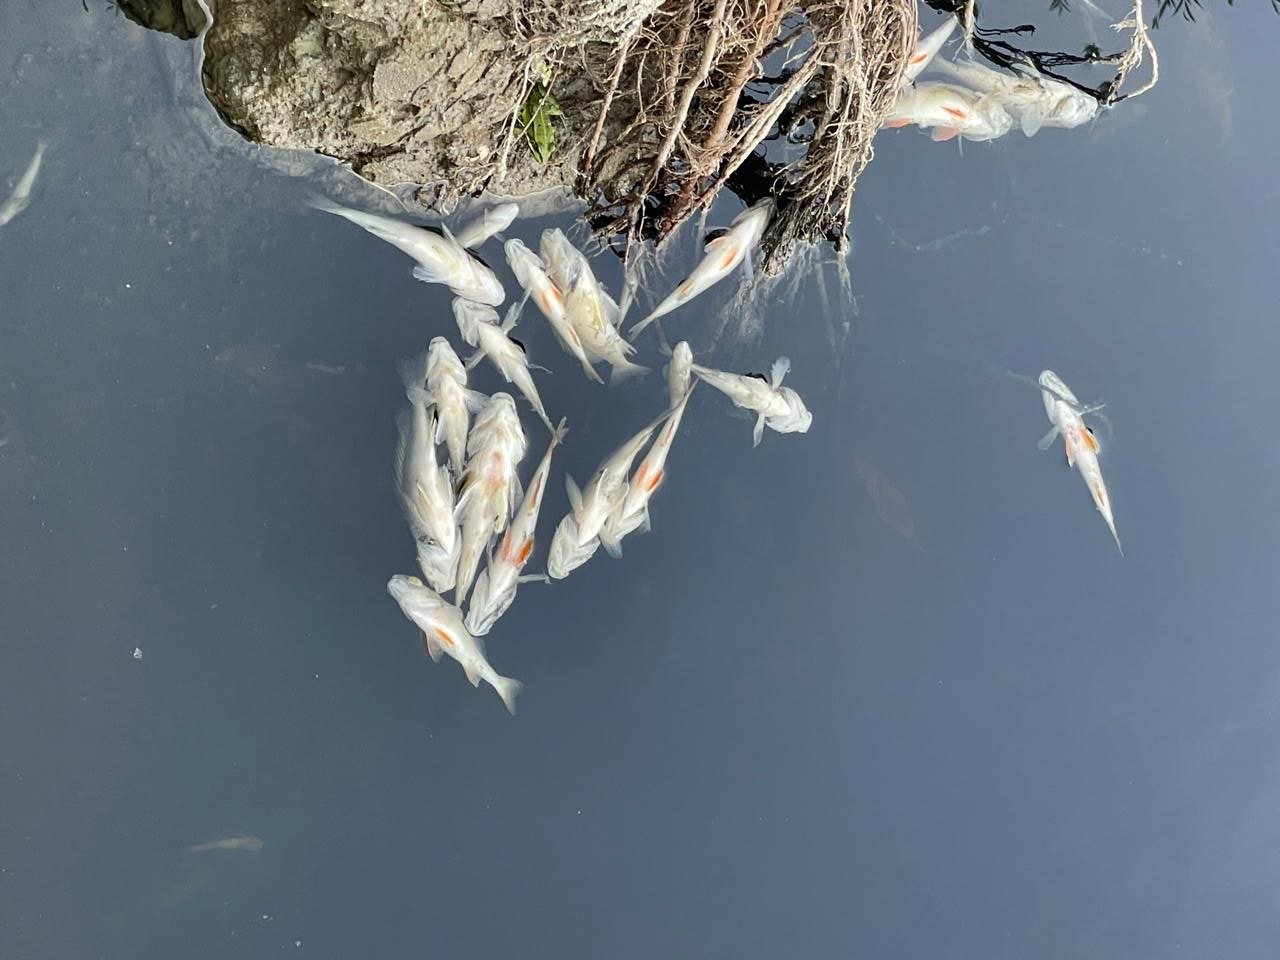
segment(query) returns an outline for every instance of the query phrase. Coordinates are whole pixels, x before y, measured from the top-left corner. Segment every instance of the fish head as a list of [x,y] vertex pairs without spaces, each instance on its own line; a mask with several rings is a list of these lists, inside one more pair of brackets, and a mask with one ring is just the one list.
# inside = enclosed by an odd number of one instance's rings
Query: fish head
[[1055,410],[1057,402],[1064,402],[1071,407],[1079,407],[1079,402],[1073,393],[1056,373],[1051,370],[1043,370],[1039,376],[1038,382],[1042,390],[1042,397],[1048,418],[1053,422],[1057,422]]
[[443,375],[465,382],[466,376],[464,366],[446,337],[438,336],[431,340],[428,347],[427,356],[426,374],[428,382],[436,383]]
[[539,251],[552,281],[562,288],[568,285],[572,269],[577,261],[586,259],[570,242],[560,228],[543,230],[540,240]]
[[576,521],[572,514],[567,514],[557,527],[550,544],[547,563],[547,574],[553,579],[563,579],[584,561],[577,559],[581,552],[578,542],[578,529]]
[[546,274],[542,259],[525,245],[521,240],[514,238],[506,241],[504,245],[504,250],[508,264],[521,287],[527,289],[535,282],[539,274]]
[[444,600],[416,576],[402,575],[395,575],[388,580],[387,591],[397,602],[404,613],[412,618],[419,616],[430,616],[445,605]]
[[1067,87],[1053,103],[1045,122],[1052,126],[1070,129],[1091,121],[1097,114],[1099,106],[1098,101],[1082,91]]
[[739,228],[748,235],[747,246],[754,246],[772,217],[775,209],[775,204],[772,198],[765,198],[750,206],[736,217],[731,223],[732,228]]
[[494,271],[471,254],[467,254],[467,263],[472,281],[468,286],[469,296],[481,304],[492,306],[502,305],[506,298],[506,291]]

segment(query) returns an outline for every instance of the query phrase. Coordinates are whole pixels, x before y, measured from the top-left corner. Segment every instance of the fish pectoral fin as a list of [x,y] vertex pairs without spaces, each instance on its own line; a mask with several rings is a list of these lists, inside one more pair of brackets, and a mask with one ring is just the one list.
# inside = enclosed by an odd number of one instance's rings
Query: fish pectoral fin
[[754,265],[752,259],[752,251],[748,250],[743,256],[742,265],[747,285],[753,285],[755,281]]
[[1053,444],[1056,440],[1060,432],[1059,427],[1055,425],[1038,441],[1037,446],[1040,451],[1047,451]]
[[488,396],[480,391],[467,389],[464,393],[464,401],[469,412],[473,414],[478,413],[485,405],[488,401]]
[[761,442],[765,425],[765,416],[762,412],[757,417],[753,432],[753,447],[758,447]]
[[787,356],[780,356],[772,365],[770,373],[770,383],[775,389],[781,386],[785,377],[791,368],[791,362]]
[[438,663],[441,659],[443,652],[439,643],[431,634],[426,631],[421,632],[424,645],[433,662]]
[[582,496],[581,491],[571,475],[566,474],[566,491],[572,511],[576,517],[580,515],[582,510]]
[[482,349],[477,349],[465,362],[464,366],[467,371],[471,371],[478,365],[485,355],[484,350]]
[[949,141],[955,138],[959,135],[959,129],[954,127],[936,127],[931,134],[931,139],[935,142],[944,142]]
[[513,304],[508,311],[501,328],[504,333],[508,333],[516,326],[520,319],[524,308],[531,295],[531,289],[526,289],[522,298]]
[[902,117],[887,119],[882,125],[882,127],[894,129],[899,129],[910,124],[911,120],[908,118]]
[[426,283],[444,283],[444,279],[442,275],[435,271],[431,270],[422,264],[417,264],[412,271],[412,276],[419,281]]
[[1084,440],[1086,444],[1094,453],[1098,453],[1100,449],[1099,443],[1091,429],[1085,428],[1083,435]]

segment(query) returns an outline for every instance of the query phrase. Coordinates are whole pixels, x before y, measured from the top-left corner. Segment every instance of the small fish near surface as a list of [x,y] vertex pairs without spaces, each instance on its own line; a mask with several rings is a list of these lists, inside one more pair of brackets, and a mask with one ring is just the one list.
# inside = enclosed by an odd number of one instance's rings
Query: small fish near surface
[[472,249],[479,246],[489,239],[505,230],[519,217],[520,211],[518,204],[511,202],[498,204],[485,210],[462,227],[455,236],[456,241],[465,249]]
[[0,226],[8,224],[28,208],[41,167],[44,154],[48,145],[46,141],[40,139],[33,156],[26,169],[17,182],[11,194],[0,208]]
[[1043,127],[1074,128],[1096,118],[1099,108],[1098,100],[1081,90],[1053,78],[1042,75],[1029,63],[1021,76],[1003,73],[977,63],[955,63],[939,59],[933,65],[934,69],[964,83],[986,97],[994,99],[1008,112],[1016,117],[1025,136],[1031,137]]
[[954,31],[958,22],[954,16],[949,16],[945,22],[927,35],[920,36],[904,70],[903,85],[913,82],[932,62],[946,41]]
[[774,211],[773,200],[766,199],[746,209],[734,219],[728,229],[705,244],[704,257],[689,275],[651,313],[628,330],[628,339],[634,341],[640,333],[656,320],[672,312],[732,273],[740,264],[750,266],[750,254],[759,243]]
[[456,574],[455,597],[459,605],[466,600],[482,557],[492,538],[504,532],[511,515],[522,495],[516,469],[525,454],[526,440],[512,397],[504,392],[492,395],[477,416],[468,441],[468,463],[460,482],[456,511],[461,527],[460,553]]
[[500,325],[497,313],[491,307],[456,298],[453,305],[457,325],[467,343],[477,349],[476,357],[467,362],[469,366],[482,355],[487,357],[505,380],[515,385],[552,433],[555,429],[545,409],[533,379],[528,359],[523,344],[509,336],[507,326]]
[[549,276],[543,260],[518,239],[507,240],[504,248],[508,263],[521,286],[545,317],[563,348],[578,360],[588,378],[598,383],[604,382],[591,364],[578,333],[565,314],[565,295]]
[[212,852],[257,852],[263,849],[264,845],[263,841],[255,835],[240,835],[222,838],[188,847],[186,852],[192,854]]
[[655,430],[675,412],[669,409],[624,442],[620,447],[601,462],[585,487],[580,490],[571,475],[566,474],[566,489],[578,531],[578,546],[586,547],[590,541],[600,536],[610,514],[622,503],[628,488],[628,474],[639,451],[649,440]]
[[446,285],[456,296],[492,306],[500,306],[505,301],[505,289],[491,269],[464,248],[444,227],[441,233],[389,217],[357,210],[317,197],[311,199],[311,205],[317,209],[346,219],[407,254],[417,262],[412,275],[422,282]]
[[1075,468],[1084,479],[1097,509],[1105,521],[1122,556],[1123,550],[1117,533],[1108,492],[1104,482],[1099,460],[1100,446],[1092,430],[1084,423],[1084,416],[1102,409],[1102,405],[1082,406],[1074,395],[1057,374],[1050,370],[1043,370],[1038,379],[1046,414],[1053,426],[1038,445],[1043,450],[1049,449],[1060,434],[1064,440],[1068,465]]
[[486,568],[476,580],[467,613],[466,626],[474,636],[487,635],[493,624],[511,607],[520,583],[530,579],[540,580],[545,578],[521,576],[523,569],[532,555],[538,518],[545,493],[553,454],[567,431],[563,418],[553,433],[545,454],[529,482],[522,502],[504,533],[496,554],[491,554]]
[[682,340],[672,349],[666,371],[668,394],[668,405],[673,407],[680,403],[688,392],[693,381],[692,369],[693,365],[693,353],[687,341]]
[[447,467],[437,463],[435,437],[438,429],[436,409],[422,384],[425,378],[424,372],[414,372],[408,377],[407,392],[411,406],[410,415],[401,417],[398,424],[399,438],[395,456],[397,485],[405,512],[416,538],[425,537],[436,543],[447,553],[453,552],[456,537],[454,489]]
[[806,433],[812,424],[812,415],[798,394],[792,389],[782,385],[784,377],[790,370],[790,359],[781,357],[773,364],[768,378],[758,374],[741,375],[715,370],[696,364],[692,366],[693,374],[730,398],[736,407],[756,413],[757,417],[753,432],[753,446],[759,446],[766,426],[779,433]]
[[467,389],[467,369],[446,338],[437,336],[430,342],[427,353],[425,384],[429,399],[435,406],[437,426],[436,443],[445,442],[454,476],[460,477],[465,466],[467,440],[471,413],[482,408],[489,401],[486,395]]
[[499,675],[486,658],[483,642],[467,631],[461,611],[454,605],[447,602],[416,577],[395,574],[388,582],[387,591],[396,601],[404,615],[420,629],[429,654],[436,663],[445,653],[462,666],[469,682],[476,688],[482,679],[492,686],[512,716],[516,711],[516,698],[523,686],[518,680]]
[[[691,382],[684,395],[673,408],[631,478],[624,496],[609,516],[600,534],[601,543],[611,555],[617,558],[621,556],[621,542],[623,538],[638,529],[646,531],[650,528],[649,503],[665,479],[665,466],[694,386]],[[683,342],[676,348],[688,346]]]
[[1012,128],[1013,120],[995,96],[985,96],[953,84],[932,82],[918,84],[901,90],[893,109],[884,122],[884,127],[897,128],[912,124],[932,130],[932,140],[947,141],[959,136],[971,141],[988,141],[1004,136]]

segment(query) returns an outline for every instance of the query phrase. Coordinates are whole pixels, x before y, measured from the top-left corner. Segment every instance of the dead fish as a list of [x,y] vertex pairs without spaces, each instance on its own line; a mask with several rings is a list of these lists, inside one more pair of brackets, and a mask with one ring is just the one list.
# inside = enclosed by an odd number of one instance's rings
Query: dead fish
[[564,293],[551,279],[541,258],[518,239],[510,239],[504,246],[508,263],[521,286],[532,299],[548,322],[562,346],[578,360],[588,378],[598,383],[604,383],[590,362],[577,331],[566,317]]
[[1016,75],[1000,72],[977,63],[956,63],[940,60],[934,63],[935,69],[954,78],[988,98],[992,98],[1016,117],[1025,136],[1033,136],[1042,127],[1075,128],[1097,117],[1099,103],[1095,98],[1068,84],[1042,75],[1029,64],[1024,67],[1026,74]]
[[541,577],[528,578],[520,576],[534,549],[536,528],[554,451],[562,441],[567,429],[563,418],[553,433],[547,449],[528,486],[523,500],[503,536],[496,554],[490,555],[486,569],[477,578],[467,613],[466,626],[474,636],[486,635],[493,625],[509,608],[514,600],[519,583],[532,579],[545,579]]
[[8,224],[28,208],[33,190],[41,167],[43,157],[48,145],[46,141],[39,140],[34,155],[27,168],[18,181],[11,195],[0,208],[0,226]]
[[471,249],[479,246],[490,238],[506,229],[518,218],[520,211],[518,204],[511,202],[496,205],[487,209],[460,229],[455,236],[456,241],[464,248]]
[[759,242],[773,214],[773,200],[766,199],[746,209],[733,220],[729,229],[706,243],[703,258],[686,279],[647,316],[628,331],[628,339],[632,341],[655,320],[675,310],[729,275],[741,264],[749,264],[749,254]]
[[1100,446],[1091,429],[1085,425],[1083,416],[1101,409],[1101,405],[1083,407],[1062,380],[1052,370],[1044,370],[1038,380],[1042,390],[1042,397],[1046,413],[1053,426],[1039,444],[1041,449],[1048,449],[1060,434],[1064,440],[1068,466],[1075,468],[1084,479],[1097,509],[1105,521],[1122,556],[1123,551],[1116,529],[1108,492],[1104,482],[1098,457]]
[[928,34],[918,38],[913,52],[904,71],[903,78],[903,85],[913,82],[933,60],[955,28],[958,22],[955,17],[948,17],[947,21]]
[[897,128],[912,124],[932,130],[932,140],[947,141],[959,136],[974,141],[985,141],[1002,137],[1012,128],[1013,120],[995,96],[981,94],[953,84],[930,82],[905,88],[899,93],[893,110],[883,123],[884,127]]
[[555,429],[549,418],[532,377],[530,366],[523,344],[509,336],[510,322],[500,325],[498,315],[492,308],[460,299],[454,299],[453,306],[457,325],[468,344],[477,348],[477,353],[466,364],[472,368],[482,354],[488,359],[506,381],[515,385],[552,433]]
[[312,207],[346,219],[412,257],[417,263],[412,275],[420,281],[445,285],[458,297],[493,306],[501,305],[505,299],[505,291],[493,271],[462,247],[444,226],[441,234],[397,219],[352,209],[317,197],[310,200]]
[[781,357],[773,363],[769,378],[756,374],[741,375],[714,370],[693,363],[692,370],[695,375],[730,398],[737,407],[756,413],[757,417],[753,433],[753,446],[759,446],[765,426],[780,433],[807,432],[812,422],[812,416],[797,393],[789,387],[782,386],[783,379],[790,369],[790,360],[786,357]]
[[222,852],[257,852],[263,849],[265,843],[259,838],[252,835],[242,835],[223,838],[192,846],[187,848],[187,853]]
[[563,579],[594,556],[600,545],[599,536],[588,539],[586,543],[581,543],[577,524],[573,514],[569,513],[563,517],[554,534],[549,551],[547,565],[547,574],[550,579],[558,580]]
[[428,652],[436,663],[446,653],[462,666],[469,682],[476,688],[482,679],[489,683],[499,695],[509,712],[514,716],[516,698],[523,686],[520,681],[499,675],[486,658],[483,641],[471,635],[466,629],[461,611],[446,601],[415,577],[402,575],[390,577],[387,588],[407,618],[421,630]]

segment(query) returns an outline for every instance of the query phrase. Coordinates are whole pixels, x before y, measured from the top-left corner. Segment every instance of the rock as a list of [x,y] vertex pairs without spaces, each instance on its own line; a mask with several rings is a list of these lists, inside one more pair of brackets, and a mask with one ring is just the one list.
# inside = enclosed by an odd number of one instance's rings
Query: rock
[[460,197],[488,185],[496,194],[521,195],[571,183],[575,175],[573,144],[582,136],[570,117],[558,130],[557,156],[545,168],[538,165],[517,135],[501,164],[503,147],[523,98],[528,49],[514,33],[512,0],[466,0],[448,5],[420,0],[219,0],[206,42],[203,75],[206,92],[225,119],[255,141],[275,146],[313,150],[343,160],[366,179],[383,184],[412,183],[436,186],[422,193],[448,209]]

